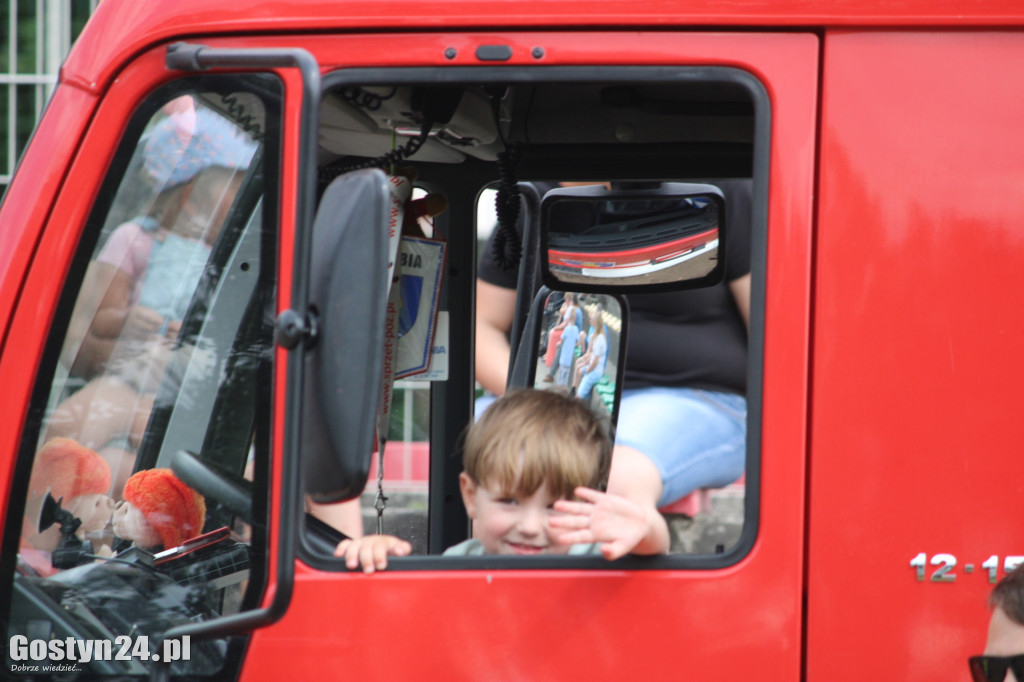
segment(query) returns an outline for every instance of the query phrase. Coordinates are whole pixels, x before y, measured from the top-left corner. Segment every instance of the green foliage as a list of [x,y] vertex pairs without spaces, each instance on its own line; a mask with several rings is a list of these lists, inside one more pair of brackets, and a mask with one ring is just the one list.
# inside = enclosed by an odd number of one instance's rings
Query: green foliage
[[[8,82],[4,75],[41,75],[46,67],[42,62],[46,31],[57,30],[62,21],[51,20],[43,31],[39,31],[39,20],[47,20],[42,11],[45,6],[40,0],[24,0],[18,3],[0,2],[0,174],[8,174],[14,171],[10,146],[9,128],[12,122],[15,126],[14,145],[14,158],[18,157],[24,149],[45,105],[47,87],[38,85]],[[78,36],[84,27],[92,11],[93,0],[70,0],[68,6],[72,40]],[[12,13],[16,8],[14,36],[12,36]],[[13,63],[11,50],[12,38],[14,46]]]

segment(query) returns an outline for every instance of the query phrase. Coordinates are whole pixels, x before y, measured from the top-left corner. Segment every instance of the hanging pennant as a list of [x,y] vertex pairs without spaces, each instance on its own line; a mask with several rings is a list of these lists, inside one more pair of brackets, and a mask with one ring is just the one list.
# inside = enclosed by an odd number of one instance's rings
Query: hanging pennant
[[401,302],[396,328],[397,340],[397,354],[394,378],[398,379],[425,372],[429,369],[435,334],[440,290],[445,258],[445,241],[414,237],[402,237],[399,249],[399,280],[397,289]]

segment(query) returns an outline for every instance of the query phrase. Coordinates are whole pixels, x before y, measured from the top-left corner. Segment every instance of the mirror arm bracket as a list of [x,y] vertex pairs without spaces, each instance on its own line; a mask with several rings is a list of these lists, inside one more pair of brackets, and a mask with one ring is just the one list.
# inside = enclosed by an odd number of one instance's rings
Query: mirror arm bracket
[[288,309],[278,315],[275,326],[275,344],[288,350],[296,348],[300,342],[305,342],[307,348],[313,347],[316,343],[319,333],[316,315],[312,311],[304,315],[296,310]]

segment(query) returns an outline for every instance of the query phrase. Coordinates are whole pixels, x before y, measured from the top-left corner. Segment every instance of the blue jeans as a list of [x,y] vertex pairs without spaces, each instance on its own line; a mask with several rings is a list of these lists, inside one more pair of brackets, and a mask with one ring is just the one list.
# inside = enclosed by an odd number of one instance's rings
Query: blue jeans
[[583,375],[580,380],[576,393],[578,397],[585,400],[589,398],[591,390],[601,379],[604,375],[604,367],[600,369],[596,369]]
[[657,506],[669,504],[700,488],[725,486],[739,478],[745,470],[746,400],[742,395],[686,388],[658,388],[623,390],[616,434],[616,443],[635,448],[652,460],[663,480],[663,491]]

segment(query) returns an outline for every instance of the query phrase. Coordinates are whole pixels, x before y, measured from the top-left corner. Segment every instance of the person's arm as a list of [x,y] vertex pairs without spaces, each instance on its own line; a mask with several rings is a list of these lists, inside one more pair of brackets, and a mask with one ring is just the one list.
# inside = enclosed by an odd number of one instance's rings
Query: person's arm
[[580,501],[558,500],[554,503],[554,509],[563,515],[551,518],[551,526],[570,531],[559,537],[559,542],[565,544],[600,542],[602,555],[610,561],[628,554],[648,555],[668,553],[669,539],[667,524],[652,504],[643,504],[616,494],[580,487],[574,491]]
[[78,341],[74,348],[75,355],[71,360],[71,370],[74,375],[90,377],[100,373],[104,368],[124,324],[130,302],[132,281],[129,274],[109,263],[95,262],[90,264],[82,291],[87,293],[76,303],[69,329],[69,337]]
[[345,557],[346,567],[352,570],[362,567],[363,572],[369,574],[377,570],[383,570],[387,568],[387,556],[406,556],[411,553],[412,547],[410,543],[394,536],[386,535],[372,535],[359,538],[343,540],[335,549],[334,556]]
[[607,352],[607,343],[603,335],[595,335],[595,342],[592,344],[593,348],[590,353],[590,360],[585,372],[588,373],[594,370],[600,362],[602,357]]
[[[75,375],[90,377],[103,371],[119,339],[147,340],[160,332],[165,319],[158,313],[147,307],[131,304],[133,284],[131,276],[124,271],[102,263],[97,263],[96,280],[103,293],[97,306],[87,305],[77,310],[76,314],[85,318],[71,324],[86,328],[72,365],[72,371]],[[90,310],[94,311],[90,319],[88,315]]]
[[751,297],[751,276],[749,273],[729,282],[729,287],[735,301],[738,309],[749,333]]
[[511,329],[515,310],[516,292],[481,280],[477,280],[476,289],[476,317],[475,364],[476,380],[487,390],[496,395],[504,394],[506,385],[511,349],[507,336]]
[[307,495],[307,508],[310,514],[351,538],[359,538],[363,536],[363,522],[360,497],[355,498],[341,502],[324,504],[314,502],[311,497]]

